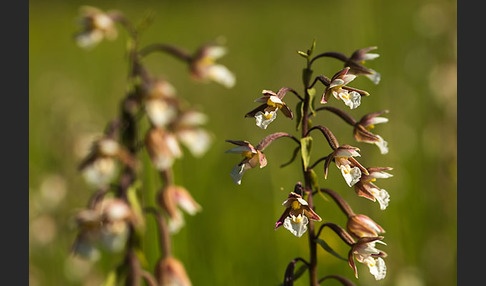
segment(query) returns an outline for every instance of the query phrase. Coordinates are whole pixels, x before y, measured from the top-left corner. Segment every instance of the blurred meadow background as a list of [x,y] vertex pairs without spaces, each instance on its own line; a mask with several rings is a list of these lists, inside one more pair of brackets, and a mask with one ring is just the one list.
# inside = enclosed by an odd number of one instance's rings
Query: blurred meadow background
[[[391,200],[387,210],[380,211],[378,204],[356,196],[332,164],[327,181],[323,179],[322,164],[317,169],[320,186],[330,188],[341,194],[356,212],[368,215],[385,229],[387,278],[376,282],[364,264],[358,264],[359,281],[347,264],[322,250],[318,250],[319,276],[338,274],[349,278],[358,285],[440,286],[457,285],[456,119],[457,35],[456,1],[445,0],[409,1],[366,0],[330,1],[29,1],[29,285],[100,285],[114,261],[106,258],[94,264],[69,256],[69,249],[76,235],[72,219],[76,211],[84,207],[93,190],[83,180],[76,168],[92,139],[103,131],[106,123],[118,114],[119,102],[126,90],[127,61],[125,52],[127,36],[120,27],[117,40],[103,42],[90,51],[79,48],[73,40],[80,5],[90,5],[105,10],[119,10],[136,23],[152,12],[154,20],[142,36],[142,45],[164,41],[193,52],[200,44],[221,36],[225,38],[229,53],[219,61],[235,73],[237,80],[235,88],[227,89],[215,83],[203,84],[192,81],[184,64],[164,54],[152,54],[145,61],[152,73],[164,77],[174,85],[179,95],[208,115],[209,121],[205,128],[213,134],[214,143],[204,157],[197,159],[187,152],[174,166],[176,183],[185,186],[204,209],[195,216],[185,215],[186,226],[173,237],[174,255],[183,262],[194,285],[277,285],[282,282],[287,264],[295,257],[308,257],[308,237],[297,238],[284,229],[274,230],[274,225],[284,209],[281,205],[297,181],[303,180],[299,161],[282,169],[278,167],[290,159],[295,143],[285,139],[278,140],[265,150],[268,162],[265,168],[248,170],[240,186],[234,184],[229,175],[231,168],[241,160],[240,156],[223,152],[233,147],[224,140],[248,140],[255,144],[268,134],[280,131],[296,134],[295,123],[281,115],[265,130],[258,128],[254,120],[243,116],[257,105],[252,101],[265,89],[276,90],[286,85],[302,92],[301,73],[306,61],[295,52],[305,50],[316,40],[316,52],[337,51],[349,55],[358,48],[378,45],[379,58],[366,64],[382,74],[381,84],[375,85],[362,76],[349,85],[368,91],[372,95],[363,99],[360,107],[351,111],[333,97],[328,104],[344,109],[357,119],[367,113],[388,109],[389,122],[374,129],[389,143],[389,154],[381,155],[375,146],[354,141],[351,128],[332,114],[322,112],[312,120],[330,128],[340,142],[360,147],[362,156],[359,161],[366,166],[391,166],[394,177],[376,183],[390,193]],[[345,226],[346,218],[333,202],[315,197],[316,211],[324,220]],[[342,62],[325,58],[314,65],[314,73],[330,77],[342,67]],[[328,229],[322,238],[342,256],[347,257],[348,247]],[[143,175],[144,189],[154,193],[161,184],[152,168]],[[331,151],[320,134],[315,133],[313,155],[315,159]],[[151,271],[159,255],[157,245],[147,240],[147,268]],[[147,235],[155,235],[155,223],[150,217],[147,221]],[[290,95],[285,99],[291,109],[295,110],[296,98]],[[308,285],[307,273],[294,285]],[[144,196],[147,205],[154,205],[153,194]],[[148,164],[146,152],[141,152],[140,159]],[[331,279],[322,285],[340,285]],[[324,89],[320,86],[316,89],[319,95]]]

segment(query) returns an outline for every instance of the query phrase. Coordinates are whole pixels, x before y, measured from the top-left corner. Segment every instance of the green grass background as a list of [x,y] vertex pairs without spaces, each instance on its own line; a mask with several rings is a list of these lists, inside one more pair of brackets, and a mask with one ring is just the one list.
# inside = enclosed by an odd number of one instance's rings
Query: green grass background
[[[357,119],[367,113],[388,109],[389,123],[376,127],[375,131],[389,142],[390,153],[382,156],[375,146],[353,142],[351,128],[331,114],[321,112],[313,122],[329,127],[342,144],[346,143],[362,148],[360,162],[367,166],[391,166],[394,177],[376,182],[391,194],[391,203],[385,211],[380,211],[378,204],[356,196],[332,165],[328,179],[323,179],[322,164],[317,168],[320,186],[337,190],[358,213],[368,214],[385,229],[388,274],[385,280],[375,282],[365,265],[358,264],[360,279],[356,280],[348,264],[319,249],[319,276],[338,274],[349,278],[358,285],[447,286],[457,284],[456,113],[456,39],[456,1],[442,0],[418,1],[356,0],[340,1],[29,1],[29,279],[31,285],[99,285],[116,259],[105,259],[93,265],[68,256],[68,251],[76,233],[71,221],[75,211],[85,206],[92,190],[76,171],[79,150],[92,134],[101,132],[108,121],[117,115],[119,101],[125,93],[127,66],[125,51],[127,37],[123,30],[114,42],[105,41],[91,51],[81,50],[73,41],[79,6],[92,5],[105,10],[118,9],[135,23],[151,12],[155,20],[142,36],[143,44],[158,42],[173,43],[193,52],[202,43],[220,36],[226,39],[229,53],[220,61],[235,73],[238,82],[232,90],[215,84],[202,84],[191,81],[185,65],[167,55],[153,54],[145,61],[152,72],[171,81],[180,95],[206,113],[211,119],[206,126],[214,136],[214,143],[204,158],[196,159],[187,152],[174,166],[176,183],[185,186],[203,207],[203,211],[192,217],[185,215],[187,225],[173,237],[174,255],[183,262],[194,285],[276,285],[282,282],[286,265],[295,257],[308,257],[308,237],[296,238],[284,228],[274,231],[273,225],[283,211],[281,204],[296,182],[302,180],[299,163],[279,169],[290,157],[295,143],[284,138],[275,142],[265,151],[269,163],[266,168],[247,171],[240,186],[234,185],[228,173],[241,157],[223,152],[232,147],[224,139],[249,140],[255,144],[267,134],[280,131],[296,134],[295,123],[281,116],[264,131],[256,127],[253,119],[244,118],[244,114],[255,107],[254,99],[260,96],[262,89],[277,90],[285,85],[301,91],[301,72],[305,62],[295,51],[307,49],[315,38],[317,43],[316,52],[339,51],[349,55],[358,48],[377,46],[380,57],[367,65],[382,74],[382,82],[376,86],[364,78],[355,79],[352,86],[369,91],[371,96],[363,98],[361,107],[352,111],[332,98],[329,104],[347,110]],[[333,202],[316,198],[316,211],[326,221],[345,225],[346,219]],[[143,177],[146,205],[153,205],[153,195],[161,185],[155,173],[148,167]],[[315,74],[331,76],[342,67],[340,62],[324,59],[314,65]],[[349,248],[327,229],[322,237],[339,253],[345,257]],[[155,239],[146,239],[148,267],[151,271],[159,255]],[[327,154],[330,150],[320,135],[316,132],[312,159]],[[148,218],[147,237],[155,236],[153,219]],[[296,98],[289,94],[286,101],[293,110]],[[309,285],[305,274],[295,285]],[[336,281],[328,280],[322,285],[339,285]],[[142,151],[141,158],[147,164],[147,155]]]

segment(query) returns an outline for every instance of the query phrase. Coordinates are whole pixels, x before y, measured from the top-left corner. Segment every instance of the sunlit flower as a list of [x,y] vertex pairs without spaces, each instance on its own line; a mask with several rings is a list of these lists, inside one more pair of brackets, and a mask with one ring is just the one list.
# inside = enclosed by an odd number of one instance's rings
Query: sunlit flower
[[388,122],[388,119],[384,117],[379,117],[379,115],[389,112],[387,110],[368,114],[362,117],[360,121],[355,124],[354,129],[354,136],[357,141],[375,144],[379,147],[381,154],[385,154],[388,153],[388,144],[381,136],[371,133],[370,130],[374,128],[376,124],[384,123]]
[[[356,160],[352,157],[358,157],[361,155],[357,152],[359,148],[347,145],[342,145],[335,150],[330,156],[330,159],[333,159],[336,165],[340,170],[347,184],[351,187],[358,182],[362,175],[363,171],[367,174],[367,170]],[[327,175],[327,165],[325,172]]]
[[77,43],[80,47],[85,48],[92,48],[105,38],[112,40],[116,38],[118,34],[113,20],[110,15],[94,7],[87,6],[83,6],[80,10],[81,14],[80,23],[82,29],[75,37]]
[[160,259],[157,264],[155,270],[155,274],[159,285],[170,286],[191,286],[192,284],[188,276],[182,263],[178,260],[171,256],[167,256],[167,257]]
[[381,78],[381,74],[372,69],[364,67],[363,65],[366,61],[375,59],[379,57],[379,54],[373,53],[368,52],[372,50],[377,49],[377,47],[369,47],[361,49],[354,52],[349,59],[344,65],[350,67],[349,73],[356,75],[364,75],[372,81],[373,83],[378,84]]
[[263,152],[255,148],[247,141],[239,141],[225,140],[228,142],[239,146],[226,151],[225,153],[237,153],[241,154],[244,158],[240,163],[233,168],[230,174],[233,180],[236,184],[240,185],[243,174],[248,170],[255,167],[260,166],[261,169],[267,165],[267,161],[265,156]]
[[180,147],[176,137],[171,133],[164,129],[159,127],[152,127],[147,133],[145,138],[145,142],[146,148],[151,160],[155,167],[159,170],[163,170],[171,167],[175,160],[176,159],[182,157],[182,151]]
[[254,117],[256,120],[256,125],[262,129],[266,129],[271,122],[276,119],[278,109],[281,110],[284,115],[289,118],[293,119],[293,114],[286,104],[282,101],[282,97],[286,94],[276,94],[275,92],[268,90],[262,90],[263,96],[255,100],[255,102],[264,103],[255,109],[247,113],[244,117]]
[[190,68],[191,74],[196,80],[211,80],[216,82],[228,88],[234,87],[236,81],[234,76],[232,72],[228,70],[224,65],[216,64],[216,60],[220,58],[226,54],[227,50],[225,47],[217,45],[205,45],[199,49],[190,64]]
[[348,262],[351,268],[354,270],[356,278],[358,278],[357,268],[355,264],[354,259],[361,263],[368,265],[371,274],[378,280],[385,278],[386,274],[386,265],[383,258],[387,256],[385,252],[378,250],[375,246],[376,242],[386,245],[385,243],[380,240],[384,237],[365,237],[358,240],[358,242],[354,244],[350,251],[348,255]]
[[341,100],[348,106],[352,109],[356,108],[360,105],[361,101],[361,94],[354,90],[345,89],[343,87],[356,78],[356,75],[348,74],[350,68],[348,67],[340,71],[335,74],[332,78],[330,84],[326,88],[322,97],[320,103],[325,104],[328,100],[331,93],[336,99]]
[[298,237],[300,237],[306,232],[309,219],[316,221],[321,221],[322,219],[309,207],[307,202],[297,193],[291,192],[288,197],[288,199],[281,204],[286,207],[285,211],[278,220],[275,225],[275,229],[277,229],[282,225],[287,229],[293,234]]
[[179,231],[183,227],[185,223],[183,216],[179,208],[191,215],[195,215],[197,212],[201,211],[202,207],[195,201],[187,190],[181,186],[169,185],[160,191],[158,197],[158,201],[160,206],[165,210],[169,217],[168,226],[170,232],[175,233]]
[[371,167],[367,168],[369,175],[362,175],[359,181],[354,185],[356,193],[360,196],[369,199],[373,201],[377,201],[380,205],[381,210],[385,210],[388,205],[390,200],[390,196],[386,190],[378,187],[373,183],[376,179],[387,178],[394,176],[384,171],[392,170],[392,167]]
[[350,233],[357,238],[368,237],[376,237],[380,234],[385,233],[385,230],[379,225],[367,216],[362,214],[353,215],[348,218],[347,224],[347,228]]

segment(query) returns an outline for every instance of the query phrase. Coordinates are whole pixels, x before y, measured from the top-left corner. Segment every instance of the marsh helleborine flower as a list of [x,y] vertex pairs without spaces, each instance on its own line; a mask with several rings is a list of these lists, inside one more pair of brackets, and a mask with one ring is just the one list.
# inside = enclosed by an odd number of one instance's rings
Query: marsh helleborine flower
[[267,165],[267,161],[265,156],[263,152],[257,149],[247,141],[241,141],[225,140],[228,142],[239,146],[226,151],[225,153],[236,153],[241,154],[244,158],[240,163],[233,168],[230,174],[233,180],[236,184],[240,185],[243,174],[248,170],[255,167],[260,166],[261,169]]
[[360,49],[354,52],[349,59],[345,62],[345,66],[351,67],[350,68],[349,74],[360,75],[364,75],[371,80],[374,84],[378,84],[381,78],[381,74],[372,69],[364,67],[363,64],[368,60],[372,60],[379,57],[379,54],[373,53],[368,52],[372,50],[377,49],[377,47],[368,47],[366,48]]
[[106,13],[94,7],[84,6],[80,8],[81,16],[80,23],[82,31],[75,35],[75,39],[78,45],[83,48],[91,48],[97,45],[101,41],[105,38],[112,40],[116,38],[118,34],[113,19]]
[[178,102],[176,98],[176,92],[174,87],[168,82],[164,80],[157,79],[148,83],[144,89],[146,90],[143,94],[143,100],[146,114],[153,125],[159,127],[166,127],[168,123],[175,119],[178,113]]
[[394,176],[384,171],[392,170],[392,167],[371,167],[367,168],[368,172],[368,175],[362,175],[359,181],[354,185],[355,191],[359,196],[364,197],[373,201],[378,201],[381,210],[385,210],[388,205],[390,200],[390,196],[387,191],[376,186],[373,182],[380,178],[388,178]]
[[161,207],[165,210],[169,217],[168,224],[169,231],[172,233],[176,233],[184,226],[185,222],[182,214],[179,208],[191,215],[195,215],[197,212],[201,211],[202,207],[196,202],[188,191],[184,187],[172,185],[168,185],[158,193],[158,202]]
[[344,89],[343,87],[356,78],[356,75],[348,74],[350,68],[346,67],[340,71],[335,74],[331,79],[329,86],[327,86],[321,99],[321,104],[326,104],[331,94],[337,99],[342,101],[348,106],[352,109],[356,108],[360,105],[361,101],[361,94],[356,91],[352,90]]
[[207,116],[203,113],[192,110],[187,110],[180,113],[180,115],[172,124],[173,131],[176,136],[181,142],[184,146],[188,148],[192,155],[196,157],[200,157],[206,153],[212,143],[212,139],[210,134],[204,129],[199,126],[207,123]]
[[286,94],[284,93],[276,94],[275,92],[268,90],[262,90],[263,96],[255,100],[255,102],[264,103],[255,109],[247,113],[244,117],[254,117],[256,120],[256,125],[262,129],[266,129],[271,122],[276,119],[277,111],[280,110],[287,117],[293,119],[293,114],[286,104],[282,101],[282,97]]
[[164,129],[159,127],[154,127],[148,130],[145,138],[145,142],[146,148],[151,160],[155,167],[159,170],[163,170],[171,167],[175,159],[182,157],[182,151],[180,147],[176,137],[171,133]]
[[357,243],[354,244],[349,252],[348,257],[348,262],[351,268],[354,270],[356,278],[358,278],[358,274],[354,259],[361,263],[369,265],[368,266],[371,274],[378,280],[385,278],[386,274],[386,265],[383,258],[387,256],[385,252],[378,250],[375,246],[376,242],[386,245],[385,243],[380,240],[384,237],[368,237],[360,238]]
[[370,130],[374,128],[376,124],[384,123],[388,122],[388,119],[384,117],[379,117],[379,115],[389,112],[387,110],[368,114],[362,117],[361,120],[356,123],[354,127],[354,136],[357,141],[369,143],[377,145],[379,147],[381,154],[388,154],[388,144],[381,136],[371,133]]
[[[328,158],[328,161],[333,159],[336,165],[340,170],[347,184],[351,187],[358,182],[363,173],[368,174],[368,171],[355,159],[352,157],[358,157],[361,155],[357,152],[359,148],[348,145],[341,145],[335,150],[331,154]],[[326,163],[325,172],[325,176],[327,176],[327,165]]]
[[364,237],[376,237],[380,234],[385,233],[385,230],[379,225],[366,215],[360,214],[356,214],[358,215],[353,215],[348,218],[347,224],[347,228],[348,232],[358,239]]
[[171,256],[167,256],[167,257],[160,259],[156,265],[155,271],[155,275],[157,280],[159,284],[157,285],[184,286],[191,286],[192,284],[188,276],[182,263],[178,260]]
[[227,50],[225,47],[217,45],[205,45],[199,49],[190,63],[190,71],[193,78],[197,80],[211,80],[220,84],[228,88],[232,88],[235,84],[236,80],[232,72],[228,70],[224,65],[216,64],[216,60],[220,58],[226,54]]
[[79,168],[85,180],[90,184],[96,187],[103,187],[109,184],[113,180],[117,173],[118,169],[117,160],[128,166],[133,167],[135,166],[135,160],[125,148],[112,138],[104,137],[93,143],[90,152],[83,160],[80,164]]
[[300,237],[306,232],[309,219],[316,221],[321,221],[322,219],[309,207],[307,202],[297,193],[291,192],[288,197],[287,201],[284,201],[282,205],[286,207],[285,211],[281,216],[276,223],[275,228],[276,229],[283,225],[287,229],[293,234],[298,237]]

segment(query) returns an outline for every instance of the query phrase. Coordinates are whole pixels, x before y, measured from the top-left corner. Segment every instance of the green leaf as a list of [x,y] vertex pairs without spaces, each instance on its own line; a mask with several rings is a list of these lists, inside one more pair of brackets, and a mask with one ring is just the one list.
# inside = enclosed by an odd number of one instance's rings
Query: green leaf
[[319,192],[320,190],[319,186],[317,180],[318,182],[318,177],[314,170],[312,169],[310,170],[311,180],[311,186],[312,190],[317,191]]
[[304,168],[306,170],[310,162],[310,155],[312,144],[312,137],[305,137],[300,140],[301,142],[301,152]]
[[299,129],[302,123],[303,107],[303,101],[299,101],[296,105],[296,130],[300,130]]
[[304,264],[300,266],[294,273],[294,278],[293,280],[295,281],[303,275],[308,268],[308,266]]
[[316,45],[316,40],[314,39],[310,49],[308,49],[307,53],[309,56],[310,57],[313,53],[315,49]]
[[144,230],[144,226],[143,213],[141,205],[137,195],[137,191],[141,186],[141,181],[137,180],[128,188],[127,193],[127,198],[130,205],[134,213],[136,222],[135,225],[135,229],[137,233],[137,234],[141,234]]
[[101,285],[102,286],[116,286],[117,280],[117,275],[116,270],[113,270],[109,272],[106,278]]
[[311,114],[314,116],[316,115],[314,104],[314,100],[316,95],[316,91],[315,88],[310,88],[312,89],[307,89],[307,91],[309,95],[309,100],[310,106],[309,104]]
[[298,54],[305,58],[308,58],[310,56],[306,53],[301,51],[297,51]]
[[336,257],[345,261],[347,261],[347,259],[341,256],[336,252],[323,240],[322,239],[316,238],[315,241],[317,243],[326,251]]

